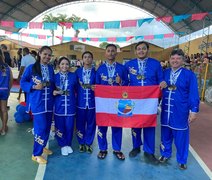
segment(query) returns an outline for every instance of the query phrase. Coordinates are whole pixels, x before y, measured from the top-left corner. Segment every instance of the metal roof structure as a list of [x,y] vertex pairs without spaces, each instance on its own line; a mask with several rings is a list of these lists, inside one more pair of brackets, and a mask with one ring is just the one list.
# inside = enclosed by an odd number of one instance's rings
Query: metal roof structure
[[[145,10],[150,13],[157,17],[172,16],[188,14],[193,14],[205,12],[212,12],[212,0],[117,0],[117,2],[121,2],[129,4]],[[28,22],[32,20],[32,19],[45,11],[49,9],[65,3],[72,2],[76,2],[80,0],[21,0],[0,0],[0,21],[4,20],[7,21],[24,21]],[[188,32],[192,33],[203,28],[203,25],[202,21],[191,21],[189,18],[178,23],[174,23],[166,24],[175,32]],[[209,14],[205,19],[205,27],[211,25],[212,19],[212,14]],[[0,26],[0,30],[1,29],[14,32],[18,32],[20,30],[16,28],[8,28]],[[87,1],[90,2],[92,1]]]

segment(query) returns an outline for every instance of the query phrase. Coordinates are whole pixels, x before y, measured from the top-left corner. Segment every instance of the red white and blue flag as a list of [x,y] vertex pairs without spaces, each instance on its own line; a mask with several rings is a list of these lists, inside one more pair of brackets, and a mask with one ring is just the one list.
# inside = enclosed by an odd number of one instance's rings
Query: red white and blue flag
[[96,123],[98,126],[102,126],[123,127],[130,128],[155,127],[157,124],[157,114],[158,100],[161,95],[161,91],[159,86],[112,86],[96,85],[95,92],[96,114]]

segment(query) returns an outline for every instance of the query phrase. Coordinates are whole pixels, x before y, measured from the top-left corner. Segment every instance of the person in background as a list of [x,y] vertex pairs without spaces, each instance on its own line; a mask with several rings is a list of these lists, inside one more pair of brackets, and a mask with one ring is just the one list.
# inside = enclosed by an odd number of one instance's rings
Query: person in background
[[[126,63],[125,66],[127,68],[129,80],[129,86],[144,86],[159,85],[163,89],[166,85],[165,81],[163,81],[163,73],[162,68],[159,61],[155,59],[148,57],[149,48],[149,44],[144,41],[142,41],[137,43],[135,47],[135,51],[137,56],[137,58],[131,60]],[[143,147],[144,155],[145,159],[149,161],[151,163],[156,165],[160,163],[154,154],[155,152],[155,127],[146,127],[144,128],[143,129],[143,143],[144,141]],[[141,128],[132,128],[132,133],[133,149],[130,151],[129,156],[131,157],[135,157],[139,152],[140,154],[140,146],[142,145],[141,134]]]
[[8,121],[8,115],[7,102],[10,94],[10,90],[12,86],[13,81],[13,77],[12,72],[9,66],[5,63],[4,58],[4,56],[2,51],[0,48],[0,117],[2,121],[2,126],[0,129],[0,135],[4,135],[7,133],[8,129],[7,123]]
[[94,91],[95,77],[96,73],[95,72],[95,68],[92,67],[93,59],[93,55],[90,51],[85,51],[82,55],[83,67],[81,67],[76,70],[76,74],[78,82],[77,91],[77,112],[76,127],[77,131],[76,132],[78,141],[80,145],[79,146],[79,152],[83,152],[87,151],[88,153],[92,153],[93,150],[91,146],[93,142],[95,135],[96,126],[95,117],[95,104]]
[[8,64],[8,66],[12,67],[12,60],[10,56],[10,53],[9,53],[6,45],[5,44],[1,44],[1,49],[4,55],[4,59],[6,64]]
[[[23,56],[21,60],[21,65],[18,77],[18,81],[20,82],[21,77],[24,71],[30,64],[34,64],[36,60],[35,59],[34,57],[30,55],[30,52],[28,48],[26,47],[24,48],[23,49]],[[17,99],[20,100],[21,94],[20,92]],[[26,93],[24,93],[25,97],[25,103],[27,98],[26,96]],[[19,91],[22,92],[22,91],[21,87]]]
[[52,55],[52,49],[47,46],[43,46],[39,51],[38,55],[37,60],[34,64],[29,65],[24,72],[20,81],[21,87],[29,96],[27,103],[28,111],[32,110],[31,111],[33,116],[34,134],[34,145],[33,149],[32,160],[40,164],[46,164],[47,160],[42,156],[42,152],[49,155],[53,152],[46,148],[46,146],[49,136],[51,127],[53,110],[53,101],[54,79],[54,71],[52,66],[48,65]]
[[37,52],[33,50],[31,50],[30,54],[32,54],[30,55],[36,59],[37,57]]
[[[117,53],[117,49],[116,45],[112,44],[108,44],[106,47],[105,56],[107,59],[104,64],[100,65],[96,73],[96,84],[106,85],[111,86],[116,86],[127,85],[128,83],[127,72],[125,68],[122,64],[116,62],[115,57],[116,59]],[[120,160],[124,160],[125,158],[124,154],[121,152],[122,136],[122,128],[120,127],[111,127],[112,129],[112,142],[113,154]],[[107,155],[107,150],[108,146],[107,139],[107,133],[108,127],[98,126],[98,130],[97,135],[99,147],[100,150],[97,157],[100,159],[104,159]]]
[[17,52],[17,59],[18,71],[20,71],[21,64],[22,54],[22,48],[19,48]]
[[189,129],[190,123],[197,119],[197,113],[199,110],[199,98],[197,80],[195,74],[191,71],[183,68],[184,58],[184,52],[180,49],[174,49],[171,53],[169,61],[171,68],[165,70],[164,73],[165,80],[167,84],[167,88],[163,89],[162,103],[161,122],[161,143],[160,148],[161,156],[158,160],[162,163],[166,163],[171,156],[172,152],[172,142],[174,141],[177,150],[176,157],[177,161],[179,164],[179,168],[183,170],[187,168],[186,166],[189,150]]
[[55,122],[56,136],[58,143],[61,148],[61,153],[63,156],[67,156],[67,155],[72,153],[73,151],[72,147],[71,147],[73,135],[74,127],[74,122],[76,111],[76,99],[75,94],[77,82],[75,73],[69,72],[70,66],[70,62],[68,58],[64,57],[60,57],[58,61],[59,72],[55,75],[55,85],[56,89],[52,92],[55,97],[54,110],[54,118]]
[[17,60],[15,55],[13,58],[13,66],[16,67],[17,67]]

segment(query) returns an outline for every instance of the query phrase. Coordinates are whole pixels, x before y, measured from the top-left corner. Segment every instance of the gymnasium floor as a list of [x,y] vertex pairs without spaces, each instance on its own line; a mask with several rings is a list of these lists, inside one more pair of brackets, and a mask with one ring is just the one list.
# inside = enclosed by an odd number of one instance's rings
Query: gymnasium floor
[[[41,180],[53,180],[60,179],[65,180],[98,179],[102,180],[107,179],[117,180],[116,179],[128,180],[130,179],[139,180],[154,179],[158,180],[163,179],[172,180],[205,180],[212,179],[212,141],[211,143],[212,135],[211,131],[212,127],[212,118],[211,113],[212,107],[204,103],[201,103],[199,116],[197,121],[191,124],[190,130],[191,130],[190,150],[188,162],[188,169],[184,171],[178,169],[177,163],[175,159],[175,148],[173,147],[174,152],[172,157],[166,165],[153,166],[144,160],[142,151],[136,158],[129,158],[128,154],[132,147],[131,142],[131,135],[129,129],[124,129],[123,133],[122,150],[126,157],[125,161],[120,161],[112,154],[111,143],[111,132],[109,127],[108,136],[109,152],[105,160],[100,160],[97,158],[98,148],[96,137],[95,138],[93,146],[94,151],[92,154],[82,153],[78,153],[78,145],[75,137],[73,140],[73,153],[66,157],[61,156],[60,149],[57,144],[56,140],[49,140],[49,148],[55,153],[48,157],[48,165],[39,165],[31,161],[31,157],[33,142],[33,136],[31,132],[32,122],[27,122],[20,124],[16,123],[13,116],[16,111],[16,107],[19,103],[17,99],[18,93],[18,86],[15,84],[9,99],[9,105],[10,105],[8,126],[10,131],[4,136],[0,136],[0,180],[34,180],[32,179]],[[160,128],[156,128],[156,156],[159,157],[160,132]],[[18,72],[15,68],[13,71],[14,77],[17,77]],[[22,95],[21,101],[23,101],[23,93]]]
[[[175,151],[167,165],[161,165],[155,166],[150,164],[144,160],[142,151],[136,158],[129,158],[128,154],[131,149],[131,137],[129,129],[124,129],[123,138],[122,149],[126,157],[125,161],[120,161],[112,154],[110,130],[108,132],[109,153],[105,160],[99,160],[97,157],[98,149],[96,137],[93,146],[94,151],[92,154],[82,153],[78,153],[78,147],[75,137],[73,141],[73,147],[74,153],[66,157],[61,156],[56,140],[49,140],[49,148],[55,153],[48,157],[48,165],[39,165],[31,161],[31,156],[33,141],[33,137],[30,131],[32,127],[32,122],[28,122],[21,124],[17,124],[14,120],[13,115],[19,102],[17,100],[17,93],[11,93],[9,101],[10,108],[9,115],[9,123],[8,121],[9,131],[5,136],[0,136],[0,155],[1,159],[0,168],[0,180],[25,180],[38,179],[52,180],[61,179],[65,180],[74,179],[102,179],[100,180],[109,179],[121,179],[125,180],[132,179],[137,180],[144,179],[174,179],[205,180],[212,179],[211,172],[212,168],[211,164],[212,160],[211,150],[212,144],[211,142],[212,136],[210,132],[212,123],[210,112],[212,107],[205,104],[201,104],[201,109],[199,122],[194,122],[191,126],[191,144],[188,162],[188,169],[184,171],[178,169],[178,166],[175,159]],[[159,128],[156,131],[156,156],[159,157],[159,141],[160,133]]]

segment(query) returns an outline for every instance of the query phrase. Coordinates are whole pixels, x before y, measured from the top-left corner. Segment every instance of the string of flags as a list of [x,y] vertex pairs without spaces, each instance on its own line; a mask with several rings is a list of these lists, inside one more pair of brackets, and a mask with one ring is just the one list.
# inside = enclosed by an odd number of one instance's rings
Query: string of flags
[[[57,38],[64,42],[75,41],[80,41],[87,42],[85,41],[102,42],[125,42],[130,40],[134,38],[136,40],[146,40],[161,39],[172,38],[176,35],[174,34],[185,34],[182,32],[178,32],[180,33],[172,33],[162,34],[150,35],[136,36],[118,37],[79,37],[55,36]],[[36,34],[25,33],[13,32],[5,31],[5,34],[8,35],[16,34],[25,37],[31,37],[37,39],[41,39],[45,40],[52,37],[53,36],[48,35],[44,35]]]
[[132,27],[139,27],[143,25],[141,24],[147,23],[151,23],[154,19],[157,21],[161,21],[165,23],[172,23],[170,22],[176,23],[180,22],[189,18],[192,18],[189,20],[194,21],[199,21],[204,19],[207,15],[212,14],[212,12],[203,12],[205,13],[188,14],[173,16],[168,16],[153,18],[148,18],[132,20],[123,20],[100,22],[72,22],[74,23],[68,22],[32,22],[12,21],[0,21],[0,26],[4,27],[17,28],[41,29],[50,30],[57,30],[58,26],[63,26],[67,28],[68,29],[72,28],[76,30],[81,29],[116,29]]

